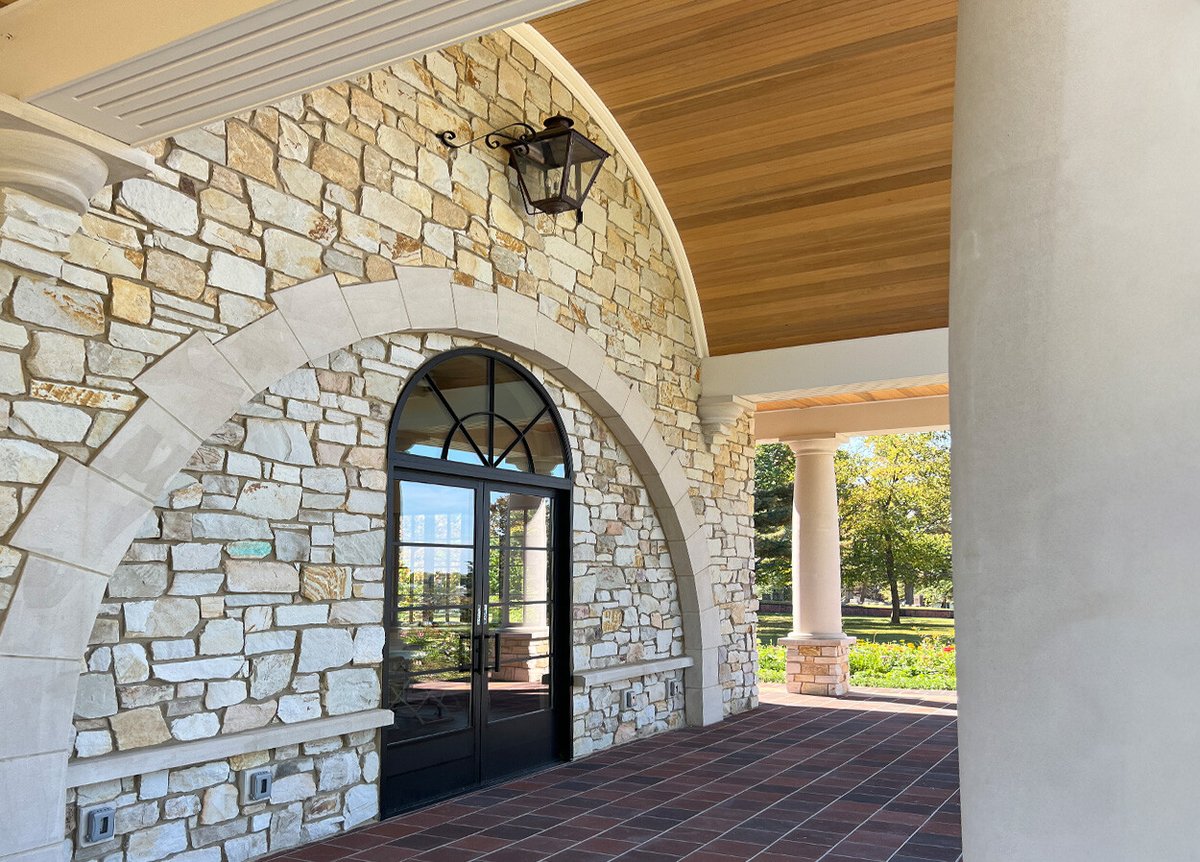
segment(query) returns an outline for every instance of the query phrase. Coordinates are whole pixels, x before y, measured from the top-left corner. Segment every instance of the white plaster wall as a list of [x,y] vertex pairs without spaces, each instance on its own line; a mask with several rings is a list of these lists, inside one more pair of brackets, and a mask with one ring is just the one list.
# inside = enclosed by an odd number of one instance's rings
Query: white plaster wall
[[1193,2],[1101,3],[1066,0],[968,0],[961,4],[955,124],[951,352],[956,603],[958,618],[964,856],[972,862],[1180,862],[1197,859],[1197,769],[1200,765],[1200,695],[1194,682],[1200,538],[1195,512],[1200,466],[1195,444],[1200,422],[1196,379],[1200,350],[1194,324],[1200,317],[1200,6]]

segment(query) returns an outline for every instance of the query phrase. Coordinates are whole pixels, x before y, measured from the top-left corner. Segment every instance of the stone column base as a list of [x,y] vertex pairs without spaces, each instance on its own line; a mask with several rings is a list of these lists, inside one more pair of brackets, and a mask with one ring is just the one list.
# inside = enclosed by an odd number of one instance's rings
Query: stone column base
[[841,638],[780,638],[778,644],[786,647],[786,689],[792,693],[839,697],[849,693],[849,650],[857,638],[845,637]]

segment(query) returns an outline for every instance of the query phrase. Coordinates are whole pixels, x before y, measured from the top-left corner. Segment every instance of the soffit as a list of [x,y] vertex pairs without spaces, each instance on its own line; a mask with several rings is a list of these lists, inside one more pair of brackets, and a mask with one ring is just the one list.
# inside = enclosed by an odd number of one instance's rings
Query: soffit
[[0,59],[0,90],[128,144],[150,141],[412,57],[570,5],[580,0],[241,0],[211,0],[205,3],[164,3],[160,0],[23,0],[0,11],[0,32],[13,34]]
[[534,22],[536,26],[579,71],[611,110],[648,167],[682,236],[697,287],[712,354],[725,354],[943,327],[948,320],[949,195],[956,0],[593,0]]

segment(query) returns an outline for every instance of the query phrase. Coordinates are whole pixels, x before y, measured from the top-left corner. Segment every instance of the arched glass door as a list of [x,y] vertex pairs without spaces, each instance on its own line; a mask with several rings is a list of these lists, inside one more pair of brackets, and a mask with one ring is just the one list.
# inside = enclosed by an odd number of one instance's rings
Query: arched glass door
[[400,397],[391,426],[385,700],[396,719],[385,731],[381,807],[384,816],[565,758],[569,751],[569,572],[570,456],[561,420],[540,384],[520,365],[504,356],[481,350],[460,350],[438,356],[417,372]]

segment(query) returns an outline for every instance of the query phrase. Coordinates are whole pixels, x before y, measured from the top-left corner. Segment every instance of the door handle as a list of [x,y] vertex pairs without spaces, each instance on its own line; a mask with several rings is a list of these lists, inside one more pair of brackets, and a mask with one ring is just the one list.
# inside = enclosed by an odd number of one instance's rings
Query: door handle
[[499,631],[493,634],[494,642],[494,672],[499,673],[501,669],[500,648],[501,635]]

